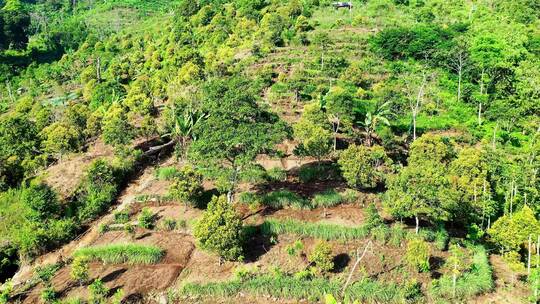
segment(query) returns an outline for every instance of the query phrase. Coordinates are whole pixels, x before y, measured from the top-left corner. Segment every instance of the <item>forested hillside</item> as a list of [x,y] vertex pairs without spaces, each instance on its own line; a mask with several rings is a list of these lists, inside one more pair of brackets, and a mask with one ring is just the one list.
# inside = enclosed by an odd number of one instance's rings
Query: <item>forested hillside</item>
[[370,0],[334,3],[327,0],[77,0],[0,0],[0,284],[0,303],[406,303],[536,303],[540,298],[540,4],[538,0]]

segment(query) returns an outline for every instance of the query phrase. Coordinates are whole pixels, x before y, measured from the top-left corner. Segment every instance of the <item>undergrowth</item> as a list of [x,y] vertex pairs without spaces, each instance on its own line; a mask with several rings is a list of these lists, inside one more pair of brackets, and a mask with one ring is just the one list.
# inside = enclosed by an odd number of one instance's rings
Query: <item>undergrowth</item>
[[[204,284],[189,283],[183,286],[182,290],[182,294],[193,297],[197,296],[228,297],[236,295],[242,292],[252,294],[258,296],[270,296],[285,299],[294,299],[296,300],[307,299],[311,302],[322,301],[326,294],[340,294],[343,287],[343,283],[337,280],[330,280],[322,278],[316,278],[311,280],[282,275],[273,275],[265,274],[251,277],[243,280],[237,279],[226,282],[215,282]],[[344,298],[347,300],[357,300],[369,303],[404,303],[407,299],[407,291],[396,284],[390,283],[382,283],[366,278],[352,284],[346,289]]]
[[357,227],[349,227],[331,224],[315,223],[304,222],[291,219],[284,220],[268,219],[261,225],[261,230],[263,234],[268,235],[291,234],[295,234],[301,236],[312,237],[327,240],[345,240],[360,239],[364,238],[369,234],[369,230],[365,227],[361,226]]
[[111,244],[111,245],[88,247],[77,250],[74,254],[74,257],[83,256],[93,261],[100,261],[107,264],[120,264],[124,263],[131,264],[155,264],[163,257],[164,251],[158,247],[145,245],[133,244]]

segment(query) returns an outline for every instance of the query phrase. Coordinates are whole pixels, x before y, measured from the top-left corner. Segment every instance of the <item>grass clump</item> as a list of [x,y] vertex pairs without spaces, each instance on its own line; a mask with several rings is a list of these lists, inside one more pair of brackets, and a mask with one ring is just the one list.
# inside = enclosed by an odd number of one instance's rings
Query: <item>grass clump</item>
[[267,194],[262,198],[262,203],[267,206],[271,207],[275,209],[281,209],[285,207],[291,207],[297,209],[307,209],[311,208],[310,202],[299,195],[291,191],[287,190],[277,190],[279,191],[274,191]]
[[268,169],[266,173],[268,181],[273,182],[283,182],[287,180],[287,172],[281,168],[275,167],[275,168]]
[[364,226],[356,227],[349,227],[331,224],[313,223],[305,222],[289,219],[285,220],[267,219],[261,226],[262,233],[268,235],[293,234],[301,236],[312,237],[325,240],[344,240],[361,239],[367,236],[369,232]]
[[485,248],[481,246],[475,246],[470,249],[473,251],[472,262],[468,269],[459,276],[456,281],[455,290],[453,284],[453,277],[451,273],[445,274],[440,278],[433,281],[429,291],[430,296],[434,299],[452,299],[457,300],[469,298],[476,295],[487,292],[493,289],[494,285],[492,271]]
[[120,264],[124,263],[131,264],[155,264],[163,257],[164,251],[158,247],[145,245],[133,244],[114,244],[110,245],[90,247],[80,249],[75,252],[74,257],[84,257],[91,261],[100,261],[107,264]]
[[155,172],[155,175],[158,180],[163,180],[167,181],[171,180],[177,176],[178,174],[178,169],[175,167],[160,167],[162,168],[158,168]]
[[324,207],[326,208],[336,206],[342,203],[343,203],[344,199],[343,199],[342,195],[333,189],[329,189],[321,193],[316,194],[313,198],[311,202],[311,207],[314,208]]
[[[323,300],[326,294],[341,294],[343,283],[337,280],[330,280],[322,278],[307,279],[300,276],[275,275],[271,274],[256,275],[243,280],[238,279],[226,282],[215,282],[203,284],[189,283],[184,285],[181,292],[187,296],[199,296],[228,297],[236,295],[240,293],[248,293],[257,296],[270,296],[282,299],[292,299],[296,300],[307,299],[311,302],[318,302]],[[402,303],[406,301],[406,291],[395,284],[385,284],[366,278],[352,284],[346,289],[344,298],[348,301],[357,300],[369,303]]]

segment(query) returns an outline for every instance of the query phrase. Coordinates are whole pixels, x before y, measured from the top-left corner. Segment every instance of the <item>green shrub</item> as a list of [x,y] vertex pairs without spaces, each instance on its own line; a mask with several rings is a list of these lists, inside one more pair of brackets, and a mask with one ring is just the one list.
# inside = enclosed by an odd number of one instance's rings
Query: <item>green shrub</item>
[[109,290],[108,289],[105,285],[100,279],[96,279],[93,283],[88,286],[90,296],[89,298],[89,302],[93,304],[100,304],[105,303],[105,301],[107,294]]
[[163,250],[155,246],[151,246],[135,244],[111,244],[111,245],[88,247],[77,250],[74,254],[74,258],[83,257],[91,261],[100,261],[107,264],[120,264],[124,263],[131,264],[155,264],[162,258],[164,253]]
[[327,208],[339,205],[343,202],[343,199],[341,195],[333,189],[329,189],[324,192],[316,194],[313,198],[311,202],[311,207],[314,208],[320,208],[322,207]]
[[203,180],[203,176],[192,166],[187,165],[180,169],[177,173],[173,179],[169,191],[170,196],[179,200],[183,202],[188,202],[192,203],[196,202],[196,198],[201,195],[204,190],[202,184]]
[[429,244],[421,239],[417,238],[409,241],[407,245],[407,249],[405,258],[409,266],[421,272],[425,272],[429,271],[430,267],[429,262],[430,255],[430,251]]
[[138,224],[141,228],[148,229],[152,229],[154,226],[156,216],[155,215],[150,209],[145,207],[146,208],[143,208],[139,216],[138,217]]
[[110,229],[109,225],[105,223],[100,223],[102,224],[99,224],[98,228],[98,232],[99,234],[103,234],[109,231]]
[[297,194],[288,190],[277,190],[279,191],[274,191],[267,194],[262,198],[262,203],[267,206],[271,207],[275,209],[281,209],[285,207],[291,207],[297,209],[307,209],[311,207],[309,201]]
[[44,303],[55,303],[57,299],[58,295],[58,294],[52,286],[51,286],[44,288],[41,293],[40,296]]
[[319,241],[315,246],[308,258],[309,262],[314,265],[314,268],[318,274],[325,274],[334,268],[334,266],[331,246],[328,242],[324,241]]
[[167,218],[165,219],[164,219],[161,225],[161,227],[163,230],[170,231],[175,230],[177,226],[177,222],[173,219],[171,218]]
[[403,227],[403,225],[395,224],[390,228],[389,243],[393,246],[399,247],[404,239],[406,238],[407,233]]
[[268,180],[272,182],[283,182],[287,180],[287,172],[281,168],[275,167],[270,169],[266,171],[268,179]]
[[128,222],[129,220],[129,212],[127,211],[118,211],[114,213],[114,222],[118,224],[124,224]]
[[74,259],[71,266],[71,270],[70,274],[71,278],[79,282],[80,284],[81,285],[89,279],[89,259],[85,256],[81,256],[74,257]]
[[449,240],[449,236],[448,232],[443,228],[445,227],[439,227],[435,232],[435,238],[434,243],[436,248],[440,250],[446,250],[448,246]]
[[390,230],[385,226],[377,226],[373,228],[372,228],[370,232],[370,233],[374,240],[375,240],[384,244],[386,243],[390,236]]
[[229,260],[235,260],[240,258],[242,254],[243,236],[242,220],[232,205],[228,203],[224,195],[219,197],[214,196],[208,205],[206,210],[196,225],[194,230],[194,234],[202,248],[216,253],[222,258]]
[[155,172],[155,175],[158,180],[162,180],[169,181],[176,177],[178,175],[178,171],[180,171],[175,167],[160,167],[162,168],[158,168]]
[[292,244],[288,245],[286,248],[288,255],[293,256],[300,255],[302,252],[304,248],[304,245],[301,240],[297,240]]
[[274,219],[267,219],[261,226],[261,232],[266,235],[293,234],[300,236],[311,237],[326,240],[348,240],[365,238],[369,232],[365,227],[348,227],[332,224],[312,223],[299,221],[291,219],[282,220]]
[[260,195],[257,194],[253,192],[243,192],[239,194],[238,199],[240,203],[249,205],[251,206],[260,203],[261,199]]
[[380,216],[376,207],[374,203],[370,203],[366,209],[366,216],[365,225],[366,229],[370,230],[376,227],[380,226],[384,224],[382,217]]

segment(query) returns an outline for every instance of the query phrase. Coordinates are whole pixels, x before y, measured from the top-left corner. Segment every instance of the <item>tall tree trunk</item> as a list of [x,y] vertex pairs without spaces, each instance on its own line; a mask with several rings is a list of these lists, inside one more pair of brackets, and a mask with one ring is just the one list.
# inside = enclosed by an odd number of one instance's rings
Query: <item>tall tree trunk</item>
[[419,232],[419,219],[418,215],[415,215],[415,223],[416,221],[415,233],[418,234]]

